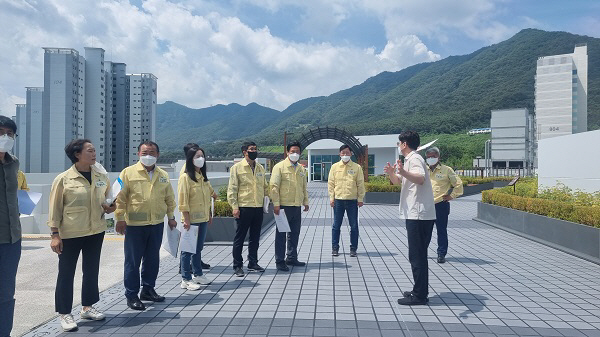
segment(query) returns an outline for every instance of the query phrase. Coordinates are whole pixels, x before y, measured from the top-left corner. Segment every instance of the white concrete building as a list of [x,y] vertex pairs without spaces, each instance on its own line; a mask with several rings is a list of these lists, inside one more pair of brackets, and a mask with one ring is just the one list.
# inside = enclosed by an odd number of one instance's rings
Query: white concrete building
[[73,139],[84,136],[85,118],[84,114],[85,102],[85,60],[76,50],[68,48],[44,48],[44,81],[43,102],[42,123],[44,127],[42,131],[42,172],[60,172],[72,165],[64,153],[64,148],[67,142]]
[[587,131],[587,95],[588,91],[587,84],[588,63],[587,46],[583,44],[575,46],[574,52],[570,54],[556,55],[540,57],[537,61],[537,67],[535,79],[535,112],[538,140]]
[[127,77],[126,94],[129,99],[129,103],[126,108],[125,133],[129,135],[128,148],[128,159],[127,166],[134,164],[138,161],[137,150],[140,143],[146,140],[154,141],[156,136],[156,111],[157,89],[157,78],[152,74],[146,72],[141,74],[128,74]]
[[535,135],[533,117],[526,108],[518,108],[514,109],[492,110],[490,123],[491,129],[491,159],[493,168],[524,168],[528,173],[534,168]]
[[15,142],[13,152],[19,159],[20,163],[20,170],[25,171],[28,164],[28,159],[26,155],[27,151],[26,147],[27,135],[27,104],[16,104],[16,112],[14,120],[17,127],[17,132],[18,136]]
[[600,164],[600,157],[596,155],[593,146],[600,143],[600,130],[596,130],[555,138],[546,139],[538,141],[538,184],[539,188],[545,188],[552,187],[559,183],[563,184],[574,190],[580,190],[590,193],[595,193],[600,191],[600,170],[596,169]]
[[107,90],[105,87],[104,49],[98,48],[85,47],[85,67],[86,71],[85,84],[85,117],[84,136],[88,139],[95,145],[96,153],[96,160],[103,165],[107,165],[106,159],[107,159],[105,144],[105,129],[107,122],[107,117],[105,109],[105,93]]
[[27,128],[26,133],[27,136],[25,141],[26,145],[24,155],[27,159],[27,165],[21,169],[25,172],[29,172],[38,173],[42,172],[42,145],[43,123],[43,97],[44,87],[28,87],[26,97]]
[[[393,164],[399,157],[399,152],[397,146],[398,138],[398,134],[393,134],[389,135],[356,136],[362,145],[368,145],[368,171],[369,175],[379,175],[384,174],[383,169],[388,162]],[[310,181],[327,181],[329,172],[332,164],[340,160],[339,153],[339,148],[343,143],[332,139],[322,139],[311,144],[303,151],[308,151],[308,172]],[[352,160],[356,162],[356,158],[353,156]]]
[[110,166],[113,171],[119,171],[128,166],[129,159],[128,155],[129,151],[129,135],[126,131],[126,117],[128,97],[126,88],[127,84],[126,65],[125,63],[106,62],[107,82],[106,86],[107,90],[107,113],[109,117],[106,125],[110,124],[110,128],[106,128],[107,139],[106,146],[111,149],[111,164]]

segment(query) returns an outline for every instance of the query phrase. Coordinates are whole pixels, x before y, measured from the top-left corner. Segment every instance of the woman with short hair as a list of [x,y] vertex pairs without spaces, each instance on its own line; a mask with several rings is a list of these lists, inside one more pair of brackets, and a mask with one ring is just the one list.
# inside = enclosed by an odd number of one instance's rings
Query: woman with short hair
[[114,211],[117,206],[104,204],[109,192],[109,178],[103,167],[96,163],[96,153],[93,145],[89,139],[75,139],[65,146],[65,151],[73,165],[54,179],[50,193],[48,226],[51,227],[52,234],[51,249],[58,254],[59,262],[59,269],[56,286],[55,297],[55,309],[60,315],[61,326],[66,331],[72,331],[77,329],[77,324],[71,314],[73,302],[73,286],[78,257],[82,253],[82,269],[83,273],[81,298],[82,308],[80,315],[82,319],[99,320],[105,319],[105,315],[92,306],[99,301],[98,278],[102,245],[107,225],[104,216]]

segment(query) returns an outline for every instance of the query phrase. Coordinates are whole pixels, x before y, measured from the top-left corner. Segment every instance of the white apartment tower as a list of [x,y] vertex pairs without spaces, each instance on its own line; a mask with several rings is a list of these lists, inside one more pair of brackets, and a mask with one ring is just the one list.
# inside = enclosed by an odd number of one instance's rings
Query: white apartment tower
[[27,127],[27,110],[26,112],[27,104],[16,104],[16,114],[14,120],[17,127],[17,134],[19,135],[16,139],[13,152],[19,159],[20,165],[20,169],[26,172],[26,167],[28,163],[26,155]]
[[570,54],[556,55],[540,57],[537,61],[537,67],[535,81],[535,113],[538,139],[543,139],[587,131],[587,87],[588,65],[587,45],[581,44],[575,46],[574,52]]
[[106,92],[104,57],[104,50],[100,48],[85,47],[85,110],[85,119],[84,136],[94,144],[96,151],[96,161],[106,166],[105,130],[107,114],[105,110],[106,106],[105,92]]
[[85,47],[85,58],[74,49],[66,48],[44,48],[44,87],[28,87],[26,104],[17,105],[15,118],[19,131],[15,152],[21,161],[21,168],[26,172],[61,172],[73,165],[64,153],[65,144],[76,138],[88,138],[96,147],[96,160],[111,171],[119,171],[128,166],[137,162],[137,147],[143,140],[155,140],[155,130],[157,78],[149,73],[127,74],[125,63],[113,63],[104,59],[105,53],[104,49]]
[[127,95],[129,102],[126,107],[125,132],[129,134],[128,161],[128,165],[134,164],[138,161],[137,150],[140,143],[147,140],[154,141],[156,133],[155,119],[156,115],[157,83],[157,78],[152,74],[146,72],[141,74],[129,74],[127,77],[128,81],[127,86]]

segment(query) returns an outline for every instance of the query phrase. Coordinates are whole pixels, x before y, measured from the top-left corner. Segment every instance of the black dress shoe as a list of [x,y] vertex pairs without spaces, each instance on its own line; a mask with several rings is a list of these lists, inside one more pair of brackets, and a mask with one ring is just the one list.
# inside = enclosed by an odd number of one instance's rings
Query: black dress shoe
[[249,264],[248,267],[248,271],[263,272],[266,270],[259,265],[257,264]]
[[201,265],[202,269],[210,269],[211,266],[210,265],[205,263],[201,261]]
[[[408,298],[412,296],[413,296],[413,292],[411,291],[404,291],[403,294],[404,298]],[[428,303],[429,302],[429,298],[426,298],[426,302]]]
[[128,307],[134,310],[138,310],[142,311],[146,308],[144,304],[143,304],[138,296],[134,296],[136,297],[128,298],[127,299],[127,303]]
[[411,306],[414,305],[425,305],[429,302],[427,298],[423,299],[420,299],[411,294],[409,297],[405,297],[400,299],[398,299],[398,304],[403,305]]
[[277,270],[281,271],[285,271],[286,272],[290,270],[286,263],[282,262],[277,262],[276,265]]
[[301,262],[297,260],[287,260],[286,259],[285,264],[293,266],[305,266],[306,264],[305,262]]
[[446,261],[445,256],[443,255],[438,255],[437,260],[437,262],[441,264],[441,263],[445,263]]
[[143,288],[140,294],[140,299],[142,300],[156,302],[161,302],[165,301],[165,297],[158,295],[154,289],[155,288]]

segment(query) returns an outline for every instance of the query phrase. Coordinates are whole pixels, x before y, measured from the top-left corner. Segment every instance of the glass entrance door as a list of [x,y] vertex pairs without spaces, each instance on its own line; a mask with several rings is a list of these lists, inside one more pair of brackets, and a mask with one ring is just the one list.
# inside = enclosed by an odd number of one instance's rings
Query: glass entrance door
[[329,174],[332,164],[331,162],[325,162],[327,163],[323,163],[323,169],[322,180],[324,181],[328,181],[328,178]]
[[313,178],[312,180],[315,181],[322,181],[322,164],[320,163],[314,163],[312,172]]

